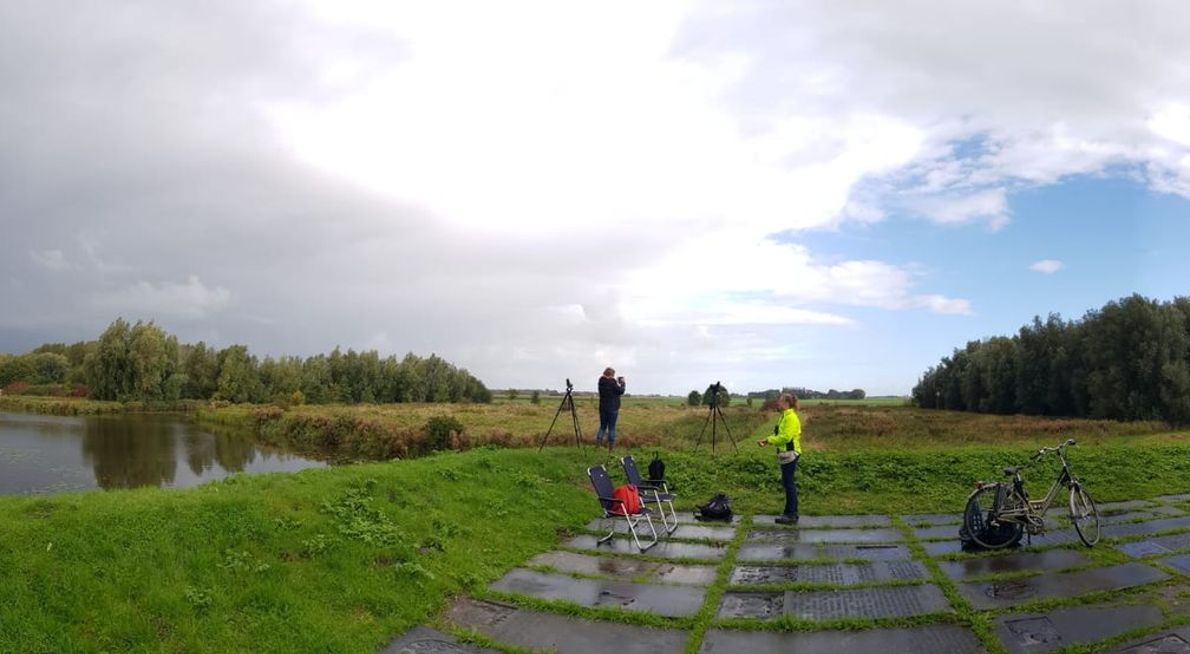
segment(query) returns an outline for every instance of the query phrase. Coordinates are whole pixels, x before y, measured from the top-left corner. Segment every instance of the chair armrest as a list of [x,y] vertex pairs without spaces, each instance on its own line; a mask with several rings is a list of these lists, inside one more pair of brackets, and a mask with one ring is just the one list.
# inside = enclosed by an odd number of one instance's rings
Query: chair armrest
[[644,480],[640,487],[647,490],[659,490],[664,493],[669,494],[670,492],[666,483],[662,480]]
[[602,501],[606,501],[623,504],[624,500],[612,497],[605,497],[599,496],[598,499]]

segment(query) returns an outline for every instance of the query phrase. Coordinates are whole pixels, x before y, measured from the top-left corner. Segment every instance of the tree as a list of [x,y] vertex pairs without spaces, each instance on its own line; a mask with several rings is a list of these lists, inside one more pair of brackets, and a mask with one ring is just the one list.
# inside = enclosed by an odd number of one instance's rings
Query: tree
[[69,361],[65,355],[59,353],[41,352],[31,355],[31,366],[33,370],[32,382],[36,384],[60,384],[66,382],[70,369]]
[[540,390],[533,390],[530,397],[530,403],[536,405],[540,404]]
[[687,397],[687,404],[690,406],[699,406],[702,402],[702,397],[697,390],[692,390]]
[[219,360],[217,352],[206,345],[202,340],[192,346],[184,346],[180,348],[180,354],[182,361],[181,369],[186,376],[186,382],[183,386],[181,393],[183,398],[192,399],[209,399],[215,395],[218,385]]
[[12,383],[20,381],[30,381],[33,377],[35,372],[31,358],[26,356],[0,355],[0,387],[6,386]]
[[[729,406],[731,398],[728,389],[720,384],[717,397],[720,406]],[[703,404],[709,405],[714,398],[716,397],[714,393],[715,385],[711,384],[703,394],[702,399]]]
[[261,389],[259,381],[256,358],[250,355],[245,345],[234,345],[226,348],[219,353],[220,368],[217,385],[217,398],[239,403],[251,402],[259,398]]
[[85,359],[86,376],[92,397],[102,400],[135,401],[153,401],[176,400],[181,388],[178,366],[178,347],[176,339],[152,322],[130,325],[120,317],[106,329],[95,348]]

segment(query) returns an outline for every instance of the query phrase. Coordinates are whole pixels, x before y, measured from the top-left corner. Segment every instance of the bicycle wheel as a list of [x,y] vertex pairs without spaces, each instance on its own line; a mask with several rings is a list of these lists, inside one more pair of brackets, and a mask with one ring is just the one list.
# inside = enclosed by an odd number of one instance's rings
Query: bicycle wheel
[[997,493],[1005,494],[1009,491],[1002,483],[978,489],[970,496],[964,514],[964,526],[971,539],[980,546],[989,549],[999,549],[1016,544],[1022,536],[1023,527],[1018,523],[998,522],[994,520],[997,510],[1004,501],[1003,495],[997,503]]
[[1100,538],[1099,516],[1094,502],[1087,491],[1079,484],[1075,483],[1071,486],[1069,503],[1071,520],[1081,540],[1089,547],[1094,546]]

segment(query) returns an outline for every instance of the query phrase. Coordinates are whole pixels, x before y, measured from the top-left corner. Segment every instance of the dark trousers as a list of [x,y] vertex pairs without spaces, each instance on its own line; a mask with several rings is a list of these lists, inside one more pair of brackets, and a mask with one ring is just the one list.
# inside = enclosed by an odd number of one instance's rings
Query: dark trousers
[[790,463],[780,465],[783,485],[786,498],[784,511],[784,515],[789,516],[798,516],[798,496],[795,475],[797,464],[797,460]]
[[616,438],[616,425],[618,417],[618,409],[606,409],[600,408],[600,426],[597,432],[596,439],[596,446],[601,445],[605,431],[607,434],[609,447],[614,446]]

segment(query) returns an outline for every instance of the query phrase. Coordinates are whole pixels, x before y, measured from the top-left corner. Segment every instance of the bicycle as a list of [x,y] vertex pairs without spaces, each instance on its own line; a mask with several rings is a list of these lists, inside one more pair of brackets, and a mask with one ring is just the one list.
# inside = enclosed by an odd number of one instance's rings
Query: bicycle
[[[1004,468],[1003,474],[1013,478],[1011,486],[1004,482],[978,482],[977,487],[968,498],[963,521],[965,531],[973,541],[984,548],[999,549],[1018,543],[1024,531],[1031,535],[1043,534],[1046,528],[1044,517],[1057,498],[1059,489],[1064,486],[1069,488],[1069,506],[1070,518],[1079,537],[1086,546],[1093,547],[1100,539],[1099,516],[1094,501],[1078,479],[1072,475],[1064,453],[1066,447],[1076,445],[1072,438],[1053,448],[1041,448],[1026,465]],[[1048,453],[1056,453],[1061,462],[1063,470],[1042,500],[1029,500],[1020,472],[1032,466]]]

